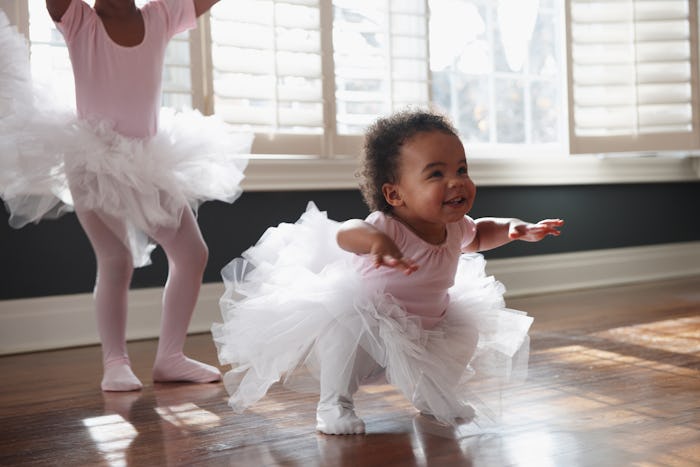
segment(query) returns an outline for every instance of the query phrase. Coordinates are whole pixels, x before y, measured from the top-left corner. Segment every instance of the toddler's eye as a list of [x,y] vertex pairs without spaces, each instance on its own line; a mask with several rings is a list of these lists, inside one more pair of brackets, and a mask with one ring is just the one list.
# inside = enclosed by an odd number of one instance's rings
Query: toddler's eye
[[430,178],[434,178],[441,177],[443,176],[443,172],[439,170],[437,170],[432,172],[431,172],[429,176]]
[[460,167],[458,170],[458,174],[460,175],[464,175],[468,174],[468,170],[467,167]]

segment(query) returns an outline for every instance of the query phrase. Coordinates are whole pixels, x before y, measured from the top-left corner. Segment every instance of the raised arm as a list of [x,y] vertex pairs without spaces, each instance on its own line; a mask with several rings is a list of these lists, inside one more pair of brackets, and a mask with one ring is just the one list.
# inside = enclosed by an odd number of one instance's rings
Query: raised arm
[[[55,22],[59,22],[70,4],[71,0],[46,0],[46,6],[50,16]],[[220,0],[194,0],[195,13],[198,18],[200,16],[206,12],[215,4]]]
[[375,267],[385,266],[402,270],[408,275],[415,271],[418,267],[414,261],[408,258],[405,258],[392,239],[384,233],[368,223],[359,219],[353,219],[347,221],[342,225],[337,234],[337,242],[340,247],[345,250],[357,254],[373,254]]
[[195,12],[197,17],[198,17],[207,12],[213,5],[220,0],[194,0]]
[[68,8],[72,0],[46,0],[46,7],[50,16],[54,22],[59,22]]
[[560,231],[556,230],[563,225],[564,221],[560,219],[548,219],[542,220],[537,223],[531,223],[512,218],[480,218],[475,220],[477,229],[477,233],[473,242],[463,249],[464,252],[472,252],[489,250],[503,245],[515,240],[519,240],[531,242],[539,241],[549,235],[556,236],[560,235]]

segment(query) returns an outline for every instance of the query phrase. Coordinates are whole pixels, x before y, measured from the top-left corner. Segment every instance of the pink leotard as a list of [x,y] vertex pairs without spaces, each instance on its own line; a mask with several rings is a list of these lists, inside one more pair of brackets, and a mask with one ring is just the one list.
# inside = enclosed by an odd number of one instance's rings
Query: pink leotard
[[400,221],[389,215],[379,212],[373,212],[365,220],[392,238],[405,257],[410,258],[418,263],[419,269],[407,277],[402,271],[385,267],[375,269],[371,258],[366,256],[361,258],[361,272],[369,280],[375,279],[387,281],[385,290],[401,302],[409,313],[420,316],[424,327],[430,329],[441,321],[449,303],[448,289],[453,285],[462,246],[469,245],[476,235],[476,224],[468,215],[461,221],[447,225],[447,233],[445,241],[439,245],[428,244]]
[[81,0],[73,0],[57,25],[67,44],[74,71],[78,117],[89,120],[107,121],[114,125],[114,130],[128,137],[141,138],[153,136],[157,131],[161,94],[161,80],[165,49],[172,36],[197,25],[193,0],[152,0],[141,9],[145,27],[145,34],[141,44],[131,47],[126,47],[116,44],[109,36],[100,18],[92,8]]

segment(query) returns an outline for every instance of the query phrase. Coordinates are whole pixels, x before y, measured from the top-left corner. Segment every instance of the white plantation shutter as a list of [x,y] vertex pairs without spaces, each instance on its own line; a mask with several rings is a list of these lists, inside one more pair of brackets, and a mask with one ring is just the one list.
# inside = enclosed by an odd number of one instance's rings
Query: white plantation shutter
[[183,32],[172,38],[166,49],[162,79],[162,102],[164,106],[178,109],[193,108],[193,92],[190,66],[191,68],[189,32]]
[[607,152],[685,150],[700,148],[698,73],[697,0],[567,0],[568,35],[569,119],[571,153],[603,153]]
[[245,0],[233,2],[220,2],[210,11],[214,112],[233,125],[262,134],[273,135],[281,133],[303,136],[294,140],[299,144],[293,148],[289,138],[280,140],[275,138],[272,149],[265,147],[265,152],[274,152],[274,144],[284,141],[288,144],[280,144],[279,152],[317,154],[321,151],[322,134],[324,130],[320,20],[320,8],[317,0]]
[[258,153],[299,154],[329,157],[340,155],[356,155],[361,144],[361,134],[365,127],[379,116],[410,104],[428,103],[427,23],[425,0],[369,0],[244,0],[235,2],[220,2],[213,7],[210,14],[214,112],[228,122],[240,128],[257,132],[253,150]]
[[338,131],[342,134],[358,134],[379,115],[386,114],[410,105],[426,105],[429,101],[428,83],[429,75],[427,39],[426,2],[422,0],[335,0],[334,8],[333,44],[334,48],[336,91],[336,114]]

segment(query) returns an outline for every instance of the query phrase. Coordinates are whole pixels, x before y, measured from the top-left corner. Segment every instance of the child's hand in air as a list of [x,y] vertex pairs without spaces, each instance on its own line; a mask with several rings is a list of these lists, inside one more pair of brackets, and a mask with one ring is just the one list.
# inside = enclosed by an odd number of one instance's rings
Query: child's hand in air
[[519,240],[531,242],[536,242],[541,240],[545,237],[550,235],[555,236],[559,236],[561,232],[557,229],[563,225],[564,221],[560,219],[545,219],[535,224],[517,220],[513,221],[510,223],[508,235],[511,240]]
[[370,254],[374,259],[375,268],[382,266],[403,270],[406,275],[409,275],[418,269],[418,265],[410,258],[405,258],[390,237],[378,231],[371,248]]

